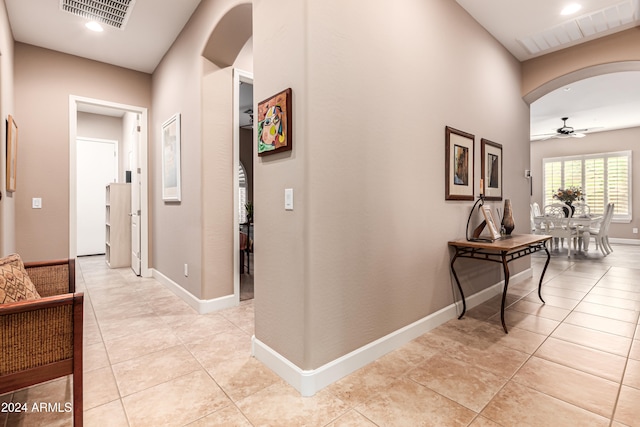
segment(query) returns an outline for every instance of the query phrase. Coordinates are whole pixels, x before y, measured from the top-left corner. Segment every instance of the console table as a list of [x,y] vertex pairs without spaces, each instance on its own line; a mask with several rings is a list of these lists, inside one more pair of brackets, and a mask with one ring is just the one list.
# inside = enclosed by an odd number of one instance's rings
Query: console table
[[451,261],[451,271],[454,277],[462,298],[463,309],[458,319],[462,318],[466,311],[466,304],[464,294],[454,266],[455,262],[458,258],[471,258],[479,260],[501,263],[503,267],[504,277],[504,286],[501,307],[501,320],[504,331],[508,333],[504,318],[504,313],[506,297],[510,275],[508,263],[515,260],[542,250],[546,252],[547,258],[539,281],[538,294],[540,300],[544,303],[541,294],[541,285],[550,260],[550,254],[545,243],[552,237],[547,235],[522,234],[507,236],[494,241],[470,241],[463,239],[448,242],[448,245],[455,249],[455,253]]

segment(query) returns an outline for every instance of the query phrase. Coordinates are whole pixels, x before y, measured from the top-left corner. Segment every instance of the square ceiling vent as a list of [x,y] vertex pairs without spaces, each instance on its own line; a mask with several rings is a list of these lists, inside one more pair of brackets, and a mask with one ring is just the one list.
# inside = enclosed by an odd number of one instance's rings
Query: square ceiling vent
[[564,23],[540,32],[518,40],[531,54],[536,55],[548,50],[602,33],[629,26],[636,23],[640,20],[639,0],[627,0],[618,4],[568,21]]
[[95,21],[120,29],[124,29],[132,10],[136,0],[60,0],[60,9],[64,11],[86,19]]

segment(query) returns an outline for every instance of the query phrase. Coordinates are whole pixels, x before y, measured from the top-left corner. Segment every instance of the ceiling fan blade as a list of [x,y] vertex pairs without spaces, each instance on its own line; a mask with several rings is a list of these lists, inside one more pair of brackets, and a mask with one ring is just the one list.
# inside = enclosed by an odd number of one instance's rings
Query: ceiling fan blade
[[582,138],[586,136],[584,133],[572,133],[570,136],[574,138]]
[[550,139],[555,138],[559,135],[557,134],[542,134],[538,135],[534,135],[530,137],[530,140],[533,141],[545,141]]

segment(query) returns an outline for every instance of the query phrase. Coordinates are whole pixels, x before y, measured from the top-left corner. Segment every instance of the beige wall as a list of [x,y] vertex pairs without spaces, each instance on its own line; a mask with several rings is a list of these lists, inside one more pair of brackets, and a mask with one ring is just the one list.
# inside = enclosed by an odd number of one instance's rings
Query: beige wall
[[632,167],[633,175],[632,196],[632,203],[633,217],[631,223],[612,223],[610,230],[611,238],[634,239],[640,239],[639,235],[631,233],[633,228],[640,228],[640,220],[637,216],[640,212],[640,185],[636,184],[640,181],[638,174],[640,170],[640,153],[637,148],[640,137],[640,127],[637,127],[613,131],[589,133],[584,139],[566,139],[562,140],[554,139],[543,141],[531,141],[531,168],[534,182],[532,202],[537,202],[542,208],[543,204],[542,160],[546,158],[631,150],[633,158]]
[[[72,95],[149,108],[151,104],[151,79],[149,75],[16,42],[15,49],[15,72],[16,116],[20,118],[20,135],[16,200],[16,231],[17,251],[27,260],[38,260],[68,257],[69,250],[69,96]],[[31,209],[31,197],[42,197],[43,209]]]
[[[16,113],[14,107],[14,51],[13,40],[4,1],[0,0],[0,121],[0,165],[6,165],[6,121],[9,114],[15,117],[17,125],[22,127],[21,118]],[[5,255],[16,251],[15,234],[15,193],[6,193],[6,180],[5,169],[3,166],[0,175],[0,194],[2,198],[0,202],[0,255]]]
[[[528,230],[528,184],[523,171],[529,168],[529,109],[521,98],[520,64],[453,1],[368,2],[366,7],[354,2],[278,1],[254,1],[254,95],[259,101],[289,86],[293,91],[293,152],[259,158],[255,164],[256,242],[256,337],[303,369],[314,369],[453,303],[447,240],[462,237],[471,202],[444,201],[444,131],[446,124],[476,135],[475,176],[478,188],[481,136],[504,145],[504,196],[513,200],[517,233]],[[499,280],[498,268],[468,264],[465,287],[471,294]],[[283,210],[283,189],[294,188],[295,211]],[[529,265],[520,264],[513,269],[518,272]],[[471,271],[478,281],[469,284]],[[278,47],[279,56],[273,56],[274,46]]]
[[[229,10],[247,1],[229,0],[218,1],[203,0],[180,35],[153,74],[153,113],[152,128],[159,129],[162,122],[178,111],[182,116],[182,201],[178,203],[163,203],[161,196],[161,152],[155,148],[160,146],[160,133],[152,141],[150,149],[152,176],[151,200],[154,217],[152,223],[154,268],[198,298],[212,299],[233,294],[233,218],[232,187],[233,172],[231,110],[232,95],[231,68],[220,69],[202,56],[209,39],[216,26]],[[251,43],[248,43],[238,59],[245,70],[251,65],[250,56]],[[183,264],[189,264],[189,277],[184,277]]]

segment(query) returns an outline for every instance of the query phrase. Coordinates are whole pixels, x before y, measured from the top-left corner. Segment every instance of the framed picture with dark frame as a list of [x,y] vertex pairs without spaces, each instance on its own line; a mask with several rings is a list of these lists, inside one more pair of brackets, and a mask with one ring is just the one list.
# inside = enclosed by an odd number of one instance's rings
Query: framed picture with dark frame
[[502,149],[502,145],[483,138],[481,141],[481,154],[482,158],[481,165],[481,171],[484,188],[482,189],[485,200],[503,200],[502,182],[503,158]]
[[181,116],[178,112],[162,124],[162,199],[166,202],[181,202],[181,125],[180,120]]
[[445,139],[446,143],[445,152],[445,200],[474,200],[474,144],[475,136],[469,133],[465,132],[446,126],[445,131]]
[[257,149],[258,156],[262,156],[280,152],[292,150],[292,89],[288,88],[257,104],[258,106]]
[[18,133],[18,127],[15,121],[11,115],[8,115],[7,124],[7,144],[6,151],[7,155],[6,174],[6,190],[10,192],[16,192],[17,164],[17,155]]

